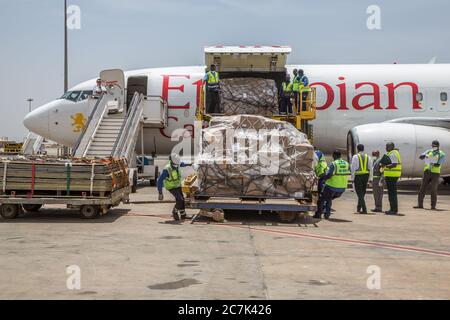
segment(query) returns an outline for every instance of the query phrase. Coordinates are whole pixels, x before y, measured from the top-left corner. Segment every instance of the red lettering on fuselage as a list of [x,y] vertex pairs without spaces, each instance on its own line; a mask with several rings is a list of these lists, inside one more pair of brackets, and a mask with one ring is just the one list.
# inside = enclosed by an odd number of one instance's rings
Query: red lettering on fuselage
[[176,87],[173,87],[169,86],[169,82],[171,77],[180,77],[190,79],[190,75],[162,75],[163,77],[162,95],[161,95],[169,104],[169,109],[190,109],[190,104],[189,100],[185,105],[170,105],[169,98],[169,90],[177,90],[184,93],[185,89],[185,85],[184,84]]

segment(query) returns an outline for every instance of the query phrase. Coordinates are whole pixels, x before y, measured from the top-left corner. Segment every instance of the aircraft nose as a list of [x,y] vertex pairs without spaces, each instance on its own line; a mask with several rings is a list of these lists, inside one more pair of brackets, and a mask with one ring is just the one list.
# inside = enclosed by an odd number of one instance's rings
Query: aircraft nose
[[47,105],[45,105],[36,109],[30,113],[24,118],[23,123],[26,128],[31,131],[35,133],[44,137],[49,137],[49,111]]

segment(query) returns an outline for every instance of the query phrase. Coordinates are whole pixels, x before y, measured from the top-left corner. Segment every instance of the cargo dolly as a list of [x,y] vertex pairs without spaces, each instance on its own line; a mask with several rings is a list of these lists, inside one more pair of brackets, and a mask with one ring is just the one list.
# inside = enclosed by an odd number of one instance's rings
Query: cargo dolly
[[[274,213],[278,214],[281,222],[290,223],[294,222],[298,218],[303,217],[306,222],[312,222],[315,226],[315,222],[309,217],[308,212],[312,212],[316,210],[316,204],[305,199],[281,198],[261,198],[257,199],[249,198],[238,198],[216,197],[207,198],[197,197],[192,197],[187,200],[187,207],[194,209],[199,209],[200,211],[192,218],[191,223],[195,222],[197,218],[203,215],[209,215],[214,218],[219,217],[223,217],[225,210],[250,211],[255,211],[261,214],[264,212]],[[216,220],[221,220],[220,218]]]
[[24,211],[29,212],[37,212],[45,205],[67,205],[67,208],[74,209],[79,209],[82,217],[86,219],[92,219],[102,215],[107,214],[110,208],[117,206],[122,202],[126,203],[129,200],[130,186],[116,190],[102,197],[98,196],[89,196],[85,193],[83,193],[79,196],[54,196],[40,196],[32,197],[17,195],[13,193],[9,195],[0,195],[0,200],[1,216],[5,219],[14,219],[21,213]]

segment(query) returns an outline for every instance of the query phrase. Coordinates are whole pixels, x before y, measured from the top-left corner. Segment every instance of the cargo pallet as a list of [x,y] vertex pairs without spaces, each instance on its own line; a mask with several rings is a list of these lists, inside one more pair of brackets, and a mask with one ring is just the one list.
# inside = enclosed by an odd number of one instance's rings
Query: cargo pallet
[[113,191],[104,197],[87,196],[87,192],[79,196],[67,196],[53,197],[45,195],[34,195],[31,197],[28,195],[18,195],[13,192],[9,195],[0,195],[0,213],[3,218],[8,219],[15,219],[18,215],[24,211],[29,212],[38,212],[44,205],[57,204],[67,205],[67,208],[73,209],[78,208],[82,217],[86,219],[92,219],[102,215],[107,214],[110,208],[117,206],[122,202],[128,203],[131,189],[128,185],[127,187]]
[[308,214],[308,212],[314,212],[317,207],[314,201],[307,199],[283,198],[243,198],[215,197],[191,196],[187,201],[187,207],[194,209],[198,209],[202,210],[193,217],[191,223],[194,223],[197,218],[202,215],[205,211],[213,213],[224,214],[224,210],[258,211],[261,215],[264,212],[268,212],[277,213],[282,223],[283,222],[290,223],[294,222],[297,218],[302,217],[306,219],[312,219]]

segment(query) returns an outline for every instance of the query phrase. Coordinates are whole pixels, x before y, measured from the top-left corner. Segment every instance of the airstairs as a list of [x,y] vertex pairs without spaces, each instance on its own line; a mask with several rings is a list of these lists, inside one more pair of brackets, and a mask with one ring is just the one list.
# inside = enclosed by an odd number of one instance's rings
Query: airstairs
[[25,141],[22,148],[23,152],[23,154],[28,155],[34,155],[39,154],[40,150],[41,152],[41,147],[44,141],[44,138],[31,132],[29,132]]

